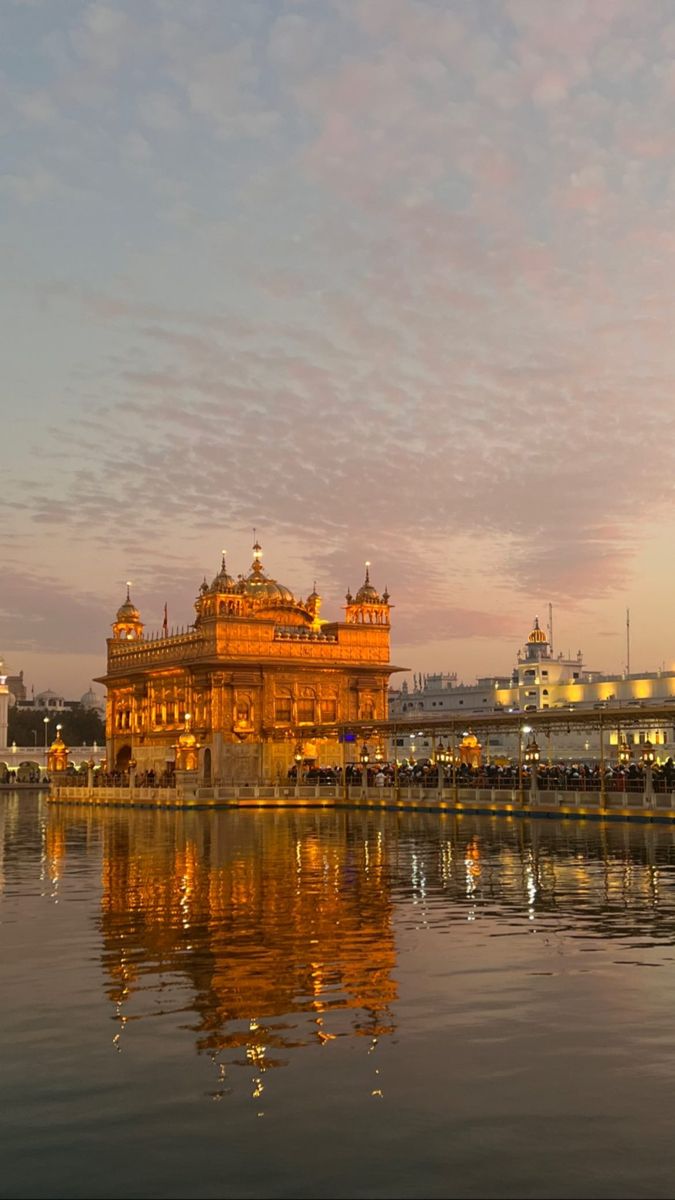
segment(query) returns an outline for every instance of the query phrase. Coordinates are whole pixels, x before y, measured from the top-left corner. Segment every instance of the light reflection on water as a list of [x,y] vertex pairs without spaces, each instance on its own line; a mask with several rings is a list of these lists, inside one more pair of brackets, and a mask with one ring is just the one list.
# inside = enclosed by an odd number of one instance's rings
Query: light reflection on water
[[672,1194],[675,1060],[675,833],[668,827],[340,811],[184,813],[58,808],[24,792],[0,800],[0,948],[2,971],[3,1196],[667,1196]]

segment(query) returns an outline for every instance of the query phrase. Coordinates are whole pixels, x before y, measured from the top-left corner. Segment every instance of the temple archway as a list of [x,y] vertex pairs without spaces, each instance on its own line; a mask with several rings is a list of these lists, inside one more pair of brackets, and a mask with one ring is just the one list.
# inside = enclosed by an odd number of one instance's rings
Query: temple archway
[[128,744],[124,744],[118,751],[116,756],[115,763],[116,770],[123,771],[128,770],[132,754],[131,746]]

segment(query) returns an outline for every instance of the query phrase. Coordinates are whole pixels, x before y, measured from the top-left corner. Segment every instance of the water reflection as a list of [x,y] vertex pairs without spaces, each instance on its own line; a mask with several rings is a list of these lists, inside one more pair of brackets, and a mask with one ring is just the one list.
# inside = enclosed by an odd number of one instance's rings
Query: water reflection
[[491,938],[550,928],[578,939],[623,939],[628,946],[671,945],[675,937],[675,829],[643,825],[548,822],[465,817],[322,811],[191,813],[101,811],[52,806],[38,800],[30,809],[9,799],[2,809],[0,884],[11,888],[13,871],[32,861],[42,883],[41,894],[58,903],[62,879],[77,869],[100,870],[100,907],[97,917],[105,989],[118,1023],[114,1043],[122,1050],[124,1026],[178,1012],[198,1048],[222,1064],[242,1064],[260,1073],[286,1063],[291,1050],[360,1035],[373,1045],[396,1030],[397,934],[407,928],[449,928],[453,922],[485,921]]
[[[377,1038],[394,1030],[391,1006],[396,997],[392,900],[386,876],[381,838],[364,820],[351,821],[340,815],[317,817],[238,813],[208,819],[202,814],[160,814],[128,820],[102,821],[101,959],[109,982],[108,993],[121,1022],[178,1009],[191,1013],[197,1049],[261,1071],[286,1064],[284,1051],[349,1035]],[[72,815],[54,812],[49,823],[69,822]]]

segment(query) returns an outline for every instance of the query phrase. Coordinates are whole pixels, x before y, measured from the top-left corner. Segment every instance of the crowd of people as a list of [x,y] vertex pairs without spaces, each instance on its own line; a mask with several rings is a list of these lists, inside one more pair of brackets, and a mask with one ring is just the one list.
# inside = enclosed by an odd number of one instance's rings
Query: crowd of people
[[[443,787],[486,789],[532,789],[534,770],[529,764],[521,764],[520,773],[517,763],[504,764],[485,764],[475,767],[465,763],[456,766],[435,764],[427,760],[419,763],[404,762],[397,767],[391,762],[380,762],[364,765],[357,763],[347,765],[344,774],[349,786],[361,787],[367,781],[367,787],[394,787],[397,781],[400,787],[417,786],[433,789],[440,787],[439,771],[443,770]],[[558,762],[550,764],[538,764],[536,768],[536,787],[541,790],[644,792],[647,784],[647,767],[642,763],[619,764],[609,763]],[[337,785],[343,783],[343,769],[337,766],[300,768],[300,782],[303,786],[322,785]],[[675,791],[675,762],[669,757],[665,762],[651,766],[651,789],[656,792]],[[288,774],[289,781],[295,784],[297,769],[293,766]]]

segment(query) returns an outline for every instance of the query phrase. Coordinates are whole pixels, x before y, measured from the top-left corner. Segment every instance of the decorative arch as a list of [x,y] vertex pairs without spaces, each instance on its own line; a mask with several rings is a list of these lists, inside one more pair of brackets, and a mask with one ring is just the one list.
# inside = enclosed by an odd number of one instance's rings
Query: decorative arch
[[125,743],[118,749],[115,760],[115,768],[120,771],[124,771],[128,770],[132,755],[132,749],[130,744]]

